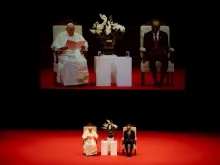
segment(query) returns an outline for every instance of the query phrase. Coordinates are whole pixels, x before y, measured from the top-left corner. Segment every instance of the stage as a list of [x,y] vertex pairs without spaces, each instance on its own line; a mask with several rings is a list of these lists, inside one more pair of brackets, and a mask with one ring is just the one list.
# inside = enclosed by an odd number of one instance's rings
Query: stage
[[[87,157],[82,154],[82,131],[76,131],[72,130],[64,131],[41,130],[35,131],[23,131],[16,130],[12,131],[0,131],[0,164],[3,165],[126,165],[200,165],[219,165],[220,163],[217,159],[217,144],[220,142],[218,137],[215,135],[188,133],[151,132],[137,131],[137,155],[130,157],[122,156],[119,152],[119,156],[103,156],[99,155],[95,156]],[[100,152],[100,142],[102,138],[100,136],[98,143],[98,149]],[[118,151],[121,151],[120,144]],[[103,133],[98,132],[99,136]]]
[[[141,77],[140,68],[134,68],[132,71],[132,87],[115,87],[117,86],[113,85],[110,87],[99,87],[95,86],[95,78],[94,69],[92,68],[89,69],[90,77],[89,83],[87,86],[79,87],[73,86],[69,87],[57,86],[54,85],[54,73],[52,68],[44,68],[42,69],[41,70],[40,81],[41,89],[71,89],[90,90],[116,90],[184,90],[185,88],[185,71],[182,69],[176,69],[174,73],[174,86],[156,87],[153,86],[153,80],[152,76],[150,72],[145,74],[146,82],[146,86],[141,86]],[[166,77],[165,79],[164,83],[165,81],[166,83]]]

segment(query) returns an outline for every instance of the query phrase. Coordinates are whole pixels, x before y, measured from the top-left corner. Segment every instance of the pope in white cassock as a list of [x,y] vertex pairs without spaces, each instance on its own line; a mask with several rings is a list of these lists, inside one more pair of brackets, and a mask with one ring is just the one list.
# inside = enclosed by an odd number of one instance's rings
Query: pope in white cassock
[[84,143],[83,149],[83,153],[87,155],[87,156],[92,155],[96,155],[97,153],[97,143],[98,135],[93,129],[92,131],[92,127],[89,127],[88,130],[85,131],[82,136]]
[[[82,52],[88,49],[88,43],[84,38],[83,36],[75,32],[75,25],[71,23],[70,22],[67,26],[66,31],[60,33],[56,38],[53,43],[51,47],[53,50],[57,51],[59,55],[58,57],[57,78],[57,82],[64,85],[64,86],[71,85],[77,85],[84,84],[88,83],[89,78],[89,74],[88,70],[87,61]],[[75,42],[84,41],[85,41],[85,45],[80,48],[82,49],[70,50],[66,45],[67,39]]]

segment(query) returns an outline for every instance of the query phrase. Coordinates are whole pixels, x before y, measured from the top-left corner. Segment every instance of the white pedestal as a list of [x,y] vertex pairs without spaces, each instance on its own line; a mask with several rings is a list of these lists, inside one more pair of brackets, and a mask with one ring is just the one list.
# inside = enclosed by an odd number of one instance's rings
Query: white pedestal
[[108,151],[111,151],[111,141],[114,141],[114,137],[112,138],[107,137],[109,138],[107,138],[108,144]]
[[117,56],[115,55],[103,55],[101,56],[95,56],[94,62],[94,66],[96,74],[96,86],[111,86],[111,83],[115,83],[116,79],[115,74],[116,76],[116,70],[115,61],[117,58]]
[[111,86],[111,62],[110,64],[107,58],[98,57],[96,60],[96,86]]
[[132,58],[130,57],[117,57],[116,61],[115,59],[116,69],[116,85],[119,86],[132,86]]
[[108,155],[108,141],[106,141],[102,140],[101,143],[101,155]]
[[110,149],[111,147],[110,154],[110,155],[115,156],[117,155],[117,141],[111,141],[110,144]]

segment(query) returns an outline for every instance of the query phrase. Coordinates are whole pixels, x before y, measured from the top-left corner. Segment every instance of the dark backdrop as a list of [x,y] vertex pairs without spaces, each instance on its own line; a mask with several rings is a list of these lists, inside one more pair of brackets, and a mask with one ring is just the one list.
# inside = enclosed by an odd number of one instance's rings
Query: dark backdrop
[[[93,24],[99,17],[99,12],[108,15],[106,16],[112,15],[114,20],[118,22],[126,27],[126,32],[123,41],[119,42],[120,51],[125,52],[125,50],[129,50],[133,59],[133,66],[138,66],[139,68],[140,62],[139,48],[140,46],[140,26],[148,21],[153,18],[158,18],[170,26],[171,40],[171,46],[176,49],[176,54],[175,59],[176,67],[184,68],[184,38],[184,34],[183,30],[184,22],[182,14],[180,11],[181,7],[180,6],[174,7],[167,3],[166,4],[158,3],[155,4],[147,2],[146,4],[142,5],[138,2],[129,3],[129,2],[124,3],[113,6],[108,6],[106,1],[107,4],[102,7],[99,7],[93,4],[92,6],[88,5],[80,11],[78,7],[77,9],[71,10],[65,8],[60,9],[57,5],[49,8],[46,8],[44,13],[40,19],[41,25],[41,30],[39,31],[40,47],[41,62],[42,66],[52,66],[52,53],[50,48],[52,41],[52,26],[57,24],[61,20],[67,18],[73,19],[74,21],[83,26],[83,35],[89,43],[90,47],[89,52],[88,63],[89,67],[93,67],[94,57],[97,53],[98,48],[94,42],[94,37],[89,31]],[[56,8],[58,9],[57,12],[51,10]],[[101,6],[97,1],[97,5]],[[154,9],[154,5],[156,5],[156,9]]]
[[[110,119],[121,127],[129,123],[133,124],[140,130],[163,130],[180,131],[184,130],[191,131],[209,131],[216,130],[219,126],[217,118],[213,117],[217,114],[212,110],[204,108],[206,107],[199,108],[200,98],[197,102],[194,98],[189,103],[184,96],[184,93],[170,92],[170,93],[150,91],[146,92],[135,91],[131,92],[125,91],[124,92],[116,91],[59,91],[43,90],[39,93],[41,98],[31,95],[24,99],[20,100],[21,96],[16,96],[17,102],[6,106],[5,110],[1,111],[1,116],[0,127],[9,128],[41,129],[82,129],[83,126],[90,122],[96,125],[100,128],[106,119]],[[7,107],[11,105],[11,109]]]
[[[4,98],[8,98],[7,102],[3,101],[5,105],[0,113],[0,127],[8,128],[45,129],[80,129],[89,122],[93,123],[100,128],[106,119],[111,119],[121,127],[128,123],[136,125],[139,130],[143,129],[148,130],[212,130],[218,128],[217,120],[212,116],[217,116],[215,112],[215,107],[212,111],[210,104],[207,108],[204,105],[208,100],[202,100],[198,97],[193,97],[191,102],[185,101],[190,99],[191,97],[177,91],[168,93],[152,91],[133,91],[132,93],[127,91],[64,91],[33,91],[30,77],[34,76],[33,81],[38,85],[39,79],[36,79],[34,74],[31,70],[27,79],[27,74],[23,74],[23,78],[21,74],[17,74],[18,77],[14,77],[10,89],[20,88],[21,92],[14,91],[10,93],[6,90],[7,96],[5,93]],[[108,14],[112,14],[115,20],[125,25],[127,29],[125,39],[126,47],[130,49],[132,53],[133,61],[139,65],[139,53],[134,53],[139,47],[139,30],[141,25],[152,18],[157,17],[167,23],[171,29],[171,44],[176,50],[176,62],[179,66],[183,65],[184,50],[187,43],[185,39],[187,36],[184,32],[186,24],[186,19],[181,11],[181,4],[177,5],[173,3],[165,5],[160,3],[153,4],[146,1],[146,5],[136,1],[131,4],[127,1],[120,5],[107,1],[102,3],[102,7],[98,7],[99,2],[92,2],[92,6],[83,1],[84,5],[64,2],[62,4],[41,6],[36,13],[36,21],[32,21],[36,26],[27,26],[25,30],[35,31],[35,27],[38,38],[39,52],[38,56],[43,57],[44,64],[48,66],[52,64],[52,55],[49,48],[52,42],[52,26],[60,20],[64,18],[71,18],[84,26],[84,36],[88,41],[92,40],[88,31],[94,22],[99,17],[99,13]],[[25,64],[34,65],[29,58],[24,59],[29,60]],[[24,66],[24,70],[28,72],[27,65],[19,65],[19,67]],[[21,80],[19,85],[14,84],[15,80]],[[113,3],[114,7],[108,7],[109,3]],[[29,52],[28,56],[34,57]],[[90,61],[94,62],[92,56]],[[32,33],[28,33],[31,38]],[[153,10],[156,5],[156,11]],[[199,105],[203,106],[200,109]]]

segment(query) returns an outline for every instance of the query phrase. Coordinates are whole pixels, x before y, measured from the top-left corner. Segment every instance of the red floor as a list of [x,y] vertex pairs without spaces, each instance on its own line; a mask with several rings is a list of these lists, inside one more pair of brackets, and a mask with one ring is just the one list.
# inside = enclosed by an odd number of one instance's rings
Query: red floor
[[140,71],[140,69],[138,68],[133,69],[132,78],[132,87],[117,87],[113,85],[114,86],[108,87],[96,87],[95,84],[95,76],[94,71],[93,69],[89,69],[90,75],[90,80],[89,84],[85,87],[60,87],[54,86],[53,81],[54,76],[52,68],[41,69],[41,88],[44,89],[86,89],[84,90],[93,89],[97,90],[100,89],[106,89],[123,90],[121,89],[130,90],[184,90],[185,88],[185,71],[183,70],[177,70],[175,71],[174,80],[174,86],[158,87],[154,87],[153,85],[153,81],[151,73],[147,73],[145,77],[147,82],[147,86],[141,86]]
[[[137,155],[132,157],[126,157],[121,155],[115,156],[100,156],[87,157],[82,155],[82,138],[81,140],[82,131],[48,131],[0,131],[0,164],[3,165],[219,165],[219,151],[218,145],[220,141],[217,136],[211,135],[186,133],[144,132],[139,131],[137,134]],[[99,136],[98,148],[100,152],[100,140],[104,137],[102,133],[98,132]],[[119,149],[121,152],[120,145],[119,144]]]

